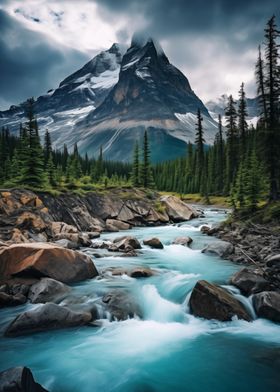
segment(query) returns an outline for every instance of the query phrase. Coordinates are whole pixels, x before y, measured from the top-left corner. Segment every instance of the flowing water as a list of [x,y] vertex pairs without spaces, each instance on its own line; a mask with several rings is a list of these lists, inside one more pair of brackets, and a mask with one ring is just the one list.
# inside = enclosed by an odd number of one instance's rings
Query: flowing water
[[[52,392],[104,392],[111,391],[134,392],[178,391],[197,392],[269,392],[280,391],[280,326],[263,319],[257,319],[250,323],[240,320],[224,323],[196,318],[188,313],[188,300],[192,288],[200,278],[223,285],[228,285],[228,277],[241,267],[213,256],[202,254],[200,250],[208,243],[216,239],[201,234],[199,226],[206,223],[211,224],[225,219],[225,211],[205,209],[205,218],[196,219],[184,224],[152,228],[142,228],[130,230],[125,234],[136,236],[139,240],[153,236],[159,238],[165,245],[164,250],[154,250],[144,246],[138,258],[108,256],[94,260],[99,271],[111,267],[147,266],[158,271],[158,275],[149,278],[133,279],[125,275],[114,277],[107,274],[102,278],[84,282],[73,286],[72,303],[82,301],[87,304],[93,303],[113,288],[121,288],[131,291],[137,298],[143,312],[143,321],[136,318],[119,322],[106,319],[100,328],[86,327],[55,331],[14,338],[0,338],[0,369],[21,365],[30,366],[36,379]],[[8,324],[18,313],[36,306],[29,304],[1,311],[1,336]],[[171,244],[174,237],[190,235],[193,239],[192,249]],[[250,300],[244,297],[232,286],[227,287],[253,312]],[[113,239],[120,233],[102,234],[102,239]],[[87,249],[89,255],[93,250]]]

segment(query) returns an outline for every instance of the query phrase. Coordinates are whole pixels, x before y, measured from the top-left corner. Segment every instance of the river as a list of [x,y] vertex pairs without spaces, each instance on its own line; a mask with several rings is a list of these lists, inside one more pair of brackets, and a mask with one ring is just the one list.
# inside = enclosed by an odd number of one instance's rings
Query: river
[[[218,284],[227,285],[229,276],[241,267],[220,258],[200,253],[203,246],[216,239],[200,233],[199,226],[206,223],[211,224],[225,220],[225,212],[221,210],[205,209],[205,218],[200,218],[178,225],[134,229],[121,233],[135,236],[140,240],[151,237],[158,237],[164,244],[164,250],[157,250],[143,247],[138,257],[117,257],[110,255],[95,260],[96,267],[100,270],[113,266],[118,267],[147,266],[158,271],[158,275],[149,278],[135,279],[125,276],[107,277],[87,281],[73,286],[72,302],[81,297],[84,303],[95,302],[105,293],[114,288],[123,288],[132,292],[137,298],[144,314],[143,320],[135,318],[120,322],[110,322],[106,319],[101,327],[84,327],[73,329],[55,331],[14,338],[0,338],[0,370],[21,365],[30,367],[36,380],[52,392],[105,392],[109,391],[128,392],[226,392],[275,392],[280,390],[280,326],[263,319],[257,319],[250,323],[240,320],[235,320],[225,323],[196,318],[188,313],[188,295],[198,279],[205,279]],[[38,305],[27,304],[19,307],[1,310],[1,336],[10,321],[19,313]],[[190,236],[194,239],[191,248],[171,244],[176,236]],[[119,233],[102,234],[101,239],[111,239],[117,237]],[[250,302],[243,297],[239,297],[250,307]],[[89,249],[84,251],[91,255],[93,250]]]

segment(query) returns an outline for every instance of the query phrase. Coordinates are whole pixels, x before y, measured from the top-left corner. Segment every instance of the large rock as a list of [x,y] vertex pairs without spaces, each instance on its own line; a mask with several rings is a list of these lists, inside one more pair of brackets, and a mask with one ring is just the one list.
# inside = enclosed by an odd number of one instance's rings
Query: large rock
[[106,222],[105,230],[109,231],[113,231],[126,230],[130,229],[130,225],[128,223],[120,221],[121,220],[111,219],[107,219]]
[[14,244],[7,248],[1,248],[0,253],[0,275],[7,278],[11,276],[18,276],[38,278],[43,277],[49,277],[60,281],[66,283],[79,281],[95,277],[98,273],[90,257],[79,252],[62,248],[53,244],[45,243],[32,243],[28,244]]
[[133,318],[135,316],[141,317],[142,313],[139,306],[136,302],[134,297],[129,293],[125,291],[116,289],[106,294],[102,299],[103,303],[105,303],[108,310],[114,319],[121,320],[125,320],[129,318]]
[[272,321],[276,322],[280,322],[280,293],[278,292],[266,291],[253,295],[253,303],[256,313],[259,317],[266,318]]
[[13,337],[32,333],[64,328],[74,327],[88,324],[92,320],[92,315],[87,312],[75,312],[67,308],[52,303],[48,303],[38,307],[38,308],[20,314],[8,327],[4,335],[8,337]]
[[153,237],[153,238],[143,240],[144,245],[147,245],[151,247],[152,248],[159,249],[163,249],[164,247],[161,241],[157,238]]
[[47,392],[47,390],[43,388],[40,384],[36,383],[31,372],[29,368],[25,367],[14,367],[1,372],[0,375],[0,392]]
[[220,240],[218,241],[212,242],[206,246],[207,247],[202,250],[202,253],[212,254],[217,255],[221,257],[225,257],[233,253],[234,249],[233,245],[229,242]]
[[137,249],[141,249],[141,245],[139,241],[134,237],[130,236],[125,236],[123,237],[119,237],[115,239],[114,240],[113,242],[117,249],[118,250]]
[[232,284],[240,289],[242,293],[246,295],[250,295],[254,293],[257,293],[262,291],[269,290],[270,286],[270,283],[264,278],[260,275],[246,268],[243,268],[243,269],[237,272],[232,276],[230,280],[231,284]]
[[157,272],[149,268],[148,268],[140,266],[132,269],[126,269],[121,267],[119,268],[110,268],[105,271],[105,273],[109,271],[112,276],[119,276],[124,274],[134,278],[147,278],[152,276],[157,275]]
[[70,291],[72,289],[63,283],[50,278],[43,278],[41,279],[30,287],[28,297],[32,303],[42,303],[51,302],[55,299],[60,298]]
[[161,202],[165,207],[165,210],[170,219],[175,222],[186,221],[199,216],[199,213],[192,207],[182,201],[178,198],[174,196],[164,196],[160,198]]
[[11,306],[16,306],[24,304],[26,302],[26,298],[24,295],[20,294],[12,295],[5,292],[0,292],[0,308]]
[[58,235],[65,234],[74,233],[78,233],[78,229],[75,226],[67,224],[64,222],[52,222],[51,224],[51,228],[52,236],[54,237]]
[[189,301],[191,312],[196,316],[208,319],[216,319],[222,321],[230,321],[234,316],[247,321],[251,321],[251,317],[243,306],[234,296],[224,289],[216,285],[215,285],[203,280],[197,282],[191,294],[190,303]]
[[193,239],[191,237],[187,236],[183,237],[176,237],[172,243],[173,244],[180,245],[188,247],[193,241]]
[[55,243],[55,244],[64,248],[69,249],[75,250],[79,249],[79,246],[77,242],[74,242],[64,238],[53,242]]
[[276,255],[272,255],[268,256],[265,260],[266,264],[267,267],[271,268],[280,269],[280,254],[274,254]]

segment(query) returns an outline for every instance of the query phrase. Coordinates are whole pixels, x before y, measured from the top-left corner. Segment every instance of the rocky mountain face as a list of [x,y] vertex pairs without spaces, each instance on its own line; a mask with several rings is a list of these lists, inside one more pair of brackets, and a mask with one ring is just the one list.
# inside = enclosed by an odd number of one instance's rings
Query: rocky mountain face
[[[212,144],[217,128],[217,124],[211,117],[207,109],[191,88],[188,79],[175,67],[171,64],[160,46],[151,38],[143,40],[135,37],[126,53],[120,45],[114,44],[109,50],[102,52],[89,62],[85,66],[62,81],[57,89],[49,91],[47,95],[42,96],[37,99],[35,108],[42,134],[47,128],[51,134],[55,148],[61,148],[65,142],[70,149],[76,141],[81,153],[86,153],[90,156],[96,155],[102,144],[105,158],[126,161],[131,159],[134,144],[136,140],[142,141],[144,130],[148,131],[150,140],[153,160],[157,161],[169,159],[185,154],[187,142],[195,140],[196,115],[197,109],[200,109],[204,119],[203,123],[206,143]],[[8,111],[0,112],[0,126],[7,125],[13,130],[18,130],[19,123],[24,120],[24,104],[12,107]]]
[[[54,90],[50,90],[46,95],[41,96],[36,100],[34,109],[38,120],[41,136],[47,128],[51,134],[53,143],[56,148],[61,148],[64,143],[71,148],[75,142],[79,142],[79,136],[75,133],[76,123],[86,116],[88,112],[95,109],[104,99],[110,90],[117,82],[122,58],[125,48],[117,44],[113,44],[111,48],[100,53],[86,64],[80,69],[69,76],[60,83],[59,87]],[[11,131],[18,132],[20,122],[25,122],[25,110],[27,101],[17,106],[12,106],[9,110],[0,112],[0,126],[8,126]]]
[[[219,98],[212,100],[209,101],[205,104],[210,114],[217,122],[218,117],[219,113],[222,117],[222,121],[224,125],[225,121],[224,111],[228,101],[228,95],[224,94],[219,97]],[[251,124],[255,126],[258,120],[259,116],[259,112],[258,101],[257,97],[253,98],[247,98],[246,100],[247,104],[248,118],[248,124]]]

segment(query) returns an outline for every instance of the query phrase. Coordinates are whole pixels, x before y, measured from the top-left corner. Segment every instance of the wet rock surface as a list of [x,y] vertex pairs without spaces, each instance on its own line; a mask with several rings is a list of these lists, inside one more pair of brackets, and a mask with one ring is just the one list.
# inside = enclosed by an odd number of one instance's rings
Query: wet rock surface
[[31,372],[29,368],[25,367],[14,367],[0,372],[0,392],[49,392],[35,381]]
[[127,320],[125,319],[136,317],[134,316],[142,317],[142,312],[136,300],[131,293],[124,290],[115,289],[103,296],[102,300],[104,304],[106,304],[107,309],[111,314],[113,319],[122,320]]
[[261,271],[254,271],[247,268],[244,268],[232,276],[230,282],[234,285],[239,288],[244,295],[249,295],[270,289],[270,284],[268,280],[263,277]]
[[67,328],[85,325],[91,321],[92,315],[87,312],[75,312],[65,307],[57,305],[53,303],[46,303],[48,304],[40,305],[39,307],[21,314],[10,324],[5,332],[5,336],[12,337],[24,335],[39,332],[47,331],[55,329]]
[[189,303],[191,311],[195,316],[210,319],[214,319],[222,321],[230,321],[235,316],[240,319],[243,319],[247,321],[251,321],[251,317],[242,304],[230,293],[224,289],[216,285],[215,285],[203,280],[197,282],[191,294]]
[[42,303],[51,302],[55,299],[59,299],[61,298],[71,291],[71,288],[63,283],[50,278],[41,278],[38,282],[34,284],[30,287],[28,295],[28,299],[33,303]]
[[266,291],[260,293],[253,296],[253,304],[255,308],[258,317],[262,317],[270,320],[276,322],[280,323],[280,293],[278,292]]
[[164,247],[161,241],[157,238],[153,237],[154,238],[145,239],[143,240],[143,244],[155,249],[163,249]]
[[176,237],[172,243],[173,244],[179,245],[186,246],[188,247],[193,241],[193,239],[191,237],[187,236],[185,237]]

